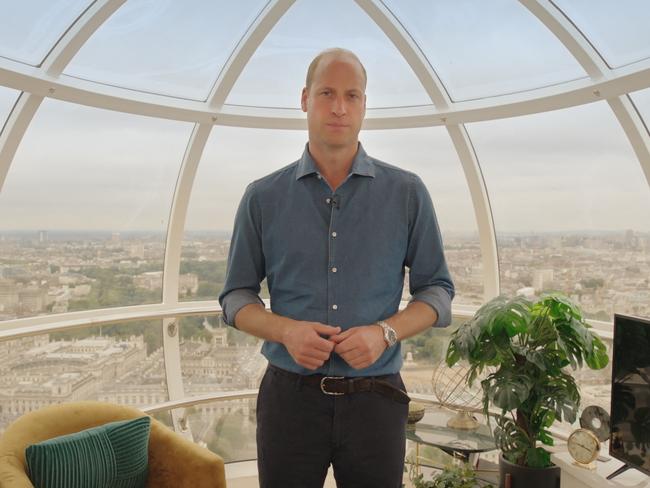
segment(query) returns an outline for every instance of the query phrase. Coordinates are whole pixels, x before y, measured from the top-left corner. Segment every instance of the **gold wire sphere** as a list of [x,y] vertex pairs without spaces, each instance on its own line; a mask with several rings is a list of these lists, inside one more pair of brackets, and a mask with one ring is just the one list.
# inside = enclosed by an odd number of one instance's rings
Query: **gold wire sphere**
[[466,383],[469,372],[469,365],[465,362],[460,362],[451,367],[447,366],[444,359],[435,366],[432,376],[433,391],[441,406],[457,412],[457,415],[448,421],[448,427],[463,430],[472,430],[478,427],[479,423],[471,413],[480,411],[482,407],[482,391],[479,379],[475,380],[471,387]]

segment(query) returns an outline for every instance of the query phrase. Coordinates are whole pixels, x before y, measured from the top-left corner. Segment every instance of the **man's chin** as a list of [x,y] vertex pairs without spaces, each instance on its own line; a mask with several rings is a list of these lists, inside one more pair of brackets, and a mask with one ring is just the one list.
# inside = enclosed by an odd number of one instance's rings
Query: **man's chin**
[[325,138],[324,141],[327,146],[333,150],[338,150],[358,145],[358,139],[354,138],[354,139],[348,137],[346,138]]

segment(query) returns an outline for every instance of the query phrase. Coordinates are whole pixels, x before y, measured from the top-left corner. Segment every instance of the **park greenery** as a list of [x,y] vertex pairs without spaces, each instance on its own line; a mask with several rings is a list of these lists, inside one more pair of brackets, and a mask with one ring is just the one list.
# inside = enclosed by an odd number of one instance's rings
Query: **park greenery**
[[[140,273],[162,270],[162,263],[149,263],[137,268],[124,270],[117,267],[106,268],[94,267],[83,268],[79,273],[92,280],[91,292],[86,296],[69,302],[69,311],[77,311],[154,303],[161,302],[162,289],[150,290],[138,287],[134,283],[134,277]],[[52,334],[52,340],[75,339],[99,335],[120,337],[143,336],[149,354],[162,346],[161,320],[142,320],[121,324],[111,324],[61,332]],[[196,273],[199,278],[199,287],[195,296],[185,297],[186,300],[216,299],[225,279],[225,261],[215,261],[191,262],[183,261],[181,265],[181,273]],[[192,316],[182,318],[180,330],[181,339],[210,339],[211,335],[203,326],[204,316]],[[218,317],[212,316],[207,318],[209,324],[215,328],[219,322]]]

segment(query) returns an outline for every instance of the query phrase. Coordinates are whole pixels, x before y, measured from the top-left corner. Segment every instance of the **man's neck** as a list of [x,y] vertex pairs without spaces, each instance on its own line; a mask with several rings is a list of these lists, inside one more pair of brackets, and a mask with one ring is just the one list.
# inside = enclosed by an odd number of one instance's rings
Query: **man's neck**
[[309,152],[315,163],[320,173],[326,180],[334,192],[343,182],[348,176],[358,149],[358,142],[354,145],[337,148],[323,147],[313,143],[310,141],[308,145]]

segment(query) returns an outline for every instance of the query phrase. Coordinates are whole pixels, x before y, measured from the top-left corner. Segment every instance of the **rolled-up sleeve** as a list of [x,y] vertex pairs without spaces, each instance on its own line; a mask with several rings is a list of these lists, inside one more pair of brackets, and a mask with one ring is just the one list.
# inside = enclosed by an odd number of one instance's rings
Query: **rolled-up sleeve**
[[246,305],[255,303],[264,304],[259,296],[260,284],[265,277],[265,262],[261,239],[261,214],[258,202],[255,198],[255,184],[251,183],[246,189],[237,211],[229,252],[226,278],[223,290],[219,297],[224,320],[227,324],[233,326],[236,314]]
[[410,292],[412,296],[411,301],[421,301],[428,304],[436,311],[438,318],[434,326],[445,327],[451,323],[451,302],[455,294],[455,289],[445,259],[441,235],[430,196],[424,184],[418,176],[414,175],[409,192],[409,238],[405,264],[409,267],[409,278]]

